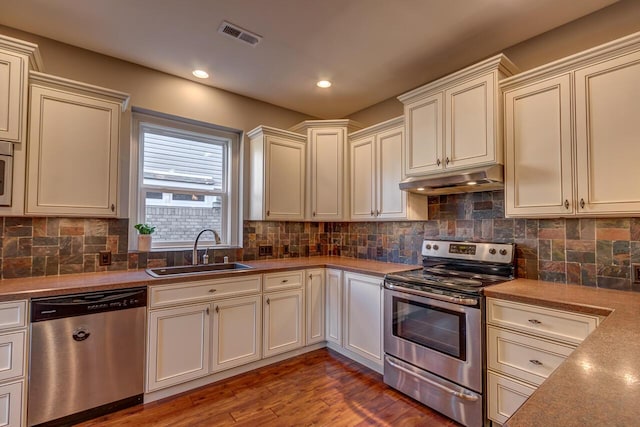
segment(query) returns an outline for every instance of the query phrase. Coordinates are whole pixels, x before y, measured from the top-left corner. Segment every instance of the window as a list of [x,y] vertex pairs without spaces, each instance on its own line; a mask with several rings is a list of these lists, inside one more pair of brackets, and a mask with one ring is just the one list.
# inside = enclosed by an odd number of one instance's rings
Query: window
[[[132,201],[131,218],[136,218],[134,223],[147,223],[157,227],[153,237],[153,248],[184,248],[191,247],[199,231],[209,228],[218,232],[224,245],[237,246],[240,240],[239,190],[240,186],[239,169],[240,138],[239,133],[192,121],[134,110],[134,143],[132,149],[132,167],[137,169],[132,175],[136,182],[132,184],[132,193],[138,196]],[[213,244],[213,234],[202,234],[202,245]]]

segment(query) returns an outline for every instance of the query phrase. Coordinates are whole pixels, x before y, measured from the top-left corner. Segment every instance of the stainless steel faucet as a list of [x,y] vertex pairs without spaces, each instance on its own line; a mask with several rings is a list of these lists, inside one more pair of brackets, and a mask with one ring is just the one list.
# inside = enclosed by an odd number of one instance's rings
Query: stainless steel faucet
[[[198,257],[197,250],[198,242],[202,234],[208,231],[214,233],[215,245],[219,245],[221,244],[221,240],[219,235],[215,230],[211,229],[203,229],[203,230],[199,232],[195,240],[195,241],[192,254],[192,265],[198,265]],[[206,253],[205,251],[205,255],[206,257]]]

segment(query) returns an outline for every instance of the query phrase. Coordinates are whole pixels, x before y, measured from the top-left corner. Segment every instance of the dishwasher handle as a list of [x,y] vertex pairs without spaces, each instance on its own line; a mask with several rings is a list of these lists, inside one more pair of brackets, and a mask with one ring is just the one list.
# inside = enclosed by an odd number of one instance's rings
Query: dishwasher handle
[[147,306],[147,288],[143,288],[108,290],[100,292],[95,292],[34,299],[31,302],[31,323],[84,315],[142,307]]

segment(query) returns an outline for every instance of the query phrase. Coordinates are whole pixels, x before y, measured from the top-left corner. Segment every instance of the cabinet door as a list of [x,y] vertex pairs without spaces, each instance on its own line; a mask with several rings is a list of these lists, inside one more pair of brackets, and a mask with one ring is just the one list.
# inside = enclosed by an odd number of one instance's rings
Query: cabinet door
[[370,220],[374,218],[375,214],[375,149],[374,151],[375,139],[374,135],[360,140],[355,140],[350,143],[350,167],[351,219],[365,219]]
[[5,380],[24,376],[25,370],[24,370],[26,354],[25,352],[26,338],[26,333],[22,331],[0,335],[0,380],[4,381]]
[[148,392],[204,376],[209,373],[210,324],[209,312],[210,304],[196,304],[170,309],[156,310],[149,312],[149,329],[147,387]]
[[528,384],[488,371],[487,376],[487,417],[498,423],[505,423],[507,419],[516,411],[536,389]]
[[342,271],[329,269],[326,272],[326,340],[342,346]]
[[212,372],[219,371],[251,362],[260,359],[261,327],[262,312],[261,295],[257,295],[249,297],[234,298],[214,303],[213,323],[212,358]]
[[25,111],[25,103],[27,76],[27,67],[26,58],[20,55],[9,52],[0,51],[0,140],[15,142],[21,142],[24,134],[23,128],[26,124]]
[[30,101],[30,128],[28,154],[27,204],[26,210],[29,214],[115,217],[117,195],[120,104],[88,96],[32,85]]
[[506,169],[505,192],[507,216],[554,216],[574,213],[571,126],[570,76],[568,74],[505,92]]
[[306,270],[307,275],[306,290],[305,294],[306,302],[306,345],[325,341],[325,273],[324,269]]
[[23,425],[22,419],[24,411],[23,409],[24,381],[20,381],[2,385],[0,387],[0,427],[19,427]]
[[263,295],[264,304],[263,343],[263,351],[264,357],[268,357],[302,347],[304,343],[303,330],[304,321],[303,312],[303,291],[301,289],[281,292],[269,293]]
[[304,220],[305,144],[272,136],[267,136],[266,159],[266,180],[265,184],[266,218],[270,220]]
[[343,128],[327,128],[323,129],[310,129],[310,136],[310,204],[310,220],[342,220],[344,215],[343,206],[344,189],[345,133]]
[[405,161],[404,166],[404,175],[409,176],[421,175],[426,172],[437,171],[444,167],[443,145],[444,146],[443,132],[444,120],[443,93],[437,93],[415,102],[405,105],[406,139],[404,150]]
[[638,138],[640,131],[640,51],[628,54],[575,71],[576,97],[576,130],[577,190],[578,212],[586,214],[607,213],[613,214],[640,213],[640,169],[637,162],[640,157],[640,145]]
[[445,95],[446,110],[445,115],[445,157],[444,162],[446,168],[456,168],[479,164],[496,162],[496,133],[495,124],[496,116],[495,112],[496,104],[495,74],[491,73],[446,90]]
[[382,219],[398,218],[399,219],[406,218],[407,200],[406,202],[407,193],[400,190],[398,185],[402,178],[402,151],[404,132],[404,127],[399,127],[394,129],[390,129],[377,135],[376,155],[377,185],[378,193],[377,198],[376,217]]
[[344,303],[345,310],[344,317],[344,347],[382,366],[382,338],[382,285],[383,281],[381,278],[351,273],[344,273],[345,298]]

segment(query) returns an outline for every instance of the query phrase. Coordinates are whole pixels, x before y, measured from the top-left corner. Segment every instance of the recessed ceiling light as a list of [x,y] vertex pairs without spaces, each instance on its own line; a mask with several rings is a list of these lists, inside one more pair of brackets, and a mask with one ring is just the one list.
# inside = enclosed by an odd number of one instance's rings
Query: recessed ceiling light
[[194,70],[192,73],[195,77],[203,79],[205,79],[209,77],[209,75],[206,71],[202,70]]
[[321,88],[329,88],[332,84],[330,81],[326,80],[322,80],[317,82],[317,86]]
[[477,185],[477,182],[475,181],[469,181],[468,180],[467,185]]
[[423,191],[426,189],[422,187],[415,189],[418,191]]

